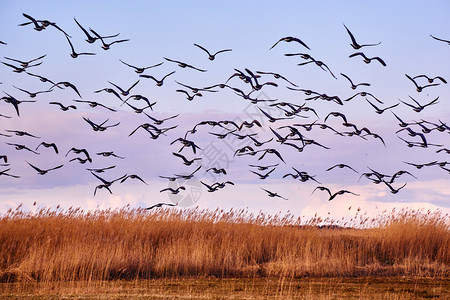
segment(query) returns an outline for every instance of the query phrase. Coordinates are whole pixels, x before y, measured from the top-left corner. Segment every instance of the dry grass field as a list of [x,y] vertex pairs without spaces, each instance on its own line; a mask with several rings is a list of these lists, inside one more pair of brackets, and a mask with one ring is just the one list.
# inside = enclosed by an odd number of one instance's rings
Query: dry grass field
[[90,289],[94,298],[102,297],[100,291],[107,290],[118,298],[140,294],[143,298],[156,299],[186,295],[191,298],[217,299],[226,298],[277,298],[333,299],[337,295],[376,298],[383,299],[444,298],[449,296],[450,255],[450,237],[448,216],[437,213],[408,210],[387,212],[381,216],[371,219],[357,210],[351,220],[324,220],[318,217],[307,220],[296,219],[291,215],[254,215],[245,211],[221,211],[162,209],[151,210],[125,208],[113,210],[84,211],[80,209],[56,210],[44,209],[34,212],[23,212],[20,207],[2,215],[0,219],[0,269],[1,295],[57,295],[65,294],[85,297]]

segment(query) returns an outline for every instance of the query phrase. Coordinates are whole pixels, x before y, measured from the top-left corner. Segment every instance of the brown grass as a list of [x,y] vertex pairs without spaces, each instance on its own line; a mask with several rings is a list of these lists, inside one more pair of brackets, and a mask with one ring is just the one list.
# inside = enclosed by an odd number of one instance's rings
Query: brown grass
[[450,237],[448,216],[436,213],[408,210],[397,212],[393,211],[373,219],[357,214],[353,219],[353,228],[343,228],[344,221],[339,222],[317,218],[303,221],[292,216],[253,215],[245,211],[212,211],[193,209],[182,210],[160,209],[149,211],[126,207],[118,210],[84,211],[80,209],[56,210],[45,209],[32,213],[18,209],[9,211],[0,218],[0,282],[99,281],[121,279],[166,278],[198,276],[231,277],[262,276],[284,278],[302,277],[411,276],[446,278],[450,275],[450,259],[449,255]]

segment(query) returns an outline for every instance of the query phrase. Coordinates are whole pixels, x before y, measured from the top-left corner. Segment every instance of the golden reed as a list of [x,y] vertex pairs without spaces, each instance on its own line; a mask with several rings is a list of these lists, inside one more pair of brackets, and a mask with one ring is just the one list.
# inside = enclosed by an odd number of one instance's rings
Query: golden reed
[[16,210],[10,210],[0,217],[0,282],[96,281],[101,280],[203,276],[229,277],[250,276],[287,276],[291,277],[310,276],[319,277],[350,276],[424,276],[437,278],[448,277],[450,273],[450,261],[449,252],[450,238],[448,216],[438,212],[407,210],[386,212],[375,218],[368,218],[358,210],[352,219],[335,221],[316,217],[305,221],[292,215],[267,215],[263,213],[255,215],[244,210],[216,211],[194,209],[157,209],[149,211],[127,207],[115,210],[84,211],[80,209],[42,209],[36,212],[23,212],[19,206]]

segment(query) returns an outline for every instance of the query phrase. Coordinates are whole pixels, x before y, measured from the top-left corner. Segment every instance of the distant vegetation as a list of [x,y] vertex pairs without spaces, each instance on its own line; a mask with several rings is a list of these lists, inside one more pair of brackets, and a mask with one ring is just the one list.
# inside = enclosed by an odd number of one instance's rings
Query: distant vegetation
[[177,278],[187,276],[244,277],[252,276],[261,277],[279,276],[294,277],[414,276],[445,278],[450,276],[450,237],[448,215],[437,213],[409,210],[387,212],[375,218],[369,218],[359,211],[351,221],[322,219],[317,217],[309,220],[298,219],[291,215],[284,216],[260,214],[254,215],[244,210],[216,211],[193,209],[181,210],[160,208],[149,211],[127,207],[116,210],[84,211],[80,209],[57,210],[43,209],[36,212],[24,212],[19,207],[0,216],[0,282],[96,281],[101,280],[155,278]]

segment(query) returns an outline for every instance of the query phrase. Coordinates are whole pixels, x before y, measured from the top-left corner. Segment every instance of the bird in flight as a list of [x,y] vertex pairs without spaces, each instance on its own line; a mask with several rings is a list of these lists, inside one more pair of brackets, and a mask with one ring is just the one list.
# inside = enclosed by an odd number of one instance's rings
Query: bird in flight
[[174,60],[164,57],[163,57],[166,61],[177,63],[179,67],[184,68],[191,68],[198,71],[202,72],[206,72],[208,70],[201,69],[188,64],[180,61]]
[[174,71],[166,75],[160,80],[159,80],[154,77],[153,76],[144,74],[140,75],[140,77],[149,78],[155,81],[157,86],[162,86],[164,82],[165,79],[169,76],[175,73],[177,71]]
[[76,52],[72,43],[69,38],[69,37],[66,36],[66,38],[70,46],[71,50],[72,51],[70,55],[72,58],[76,58],[80,55],[95,55],[95,53],[91,53],[87,52],[79,53]]
[[450,40],[446,40],[444,39],[438,38],[432,35],[430,35],[433,39],[443,42],[448,43],[446,44],[450,45]]
[[357,52],[350,55],[348,56],[351,58],[357,56],[361,56],[363,57],[363,61],[367,64],[368,64],[373,60],[377,60],[381,65],[386,66],[386,63],[379,57],[375,57],[369,58],[362,52]]
[[354,36],[350,31],[345,24],[343,24],[347,31],[351,39],[352,43],[350,44],[353,48],[353,49],[357,50],[363,47],[370,46],[375,46],[380,44],[381,42],[373,44],[364,44],[362,45],[358,44]]
[[143,73],[146,69],[153,68],[161,65],[165,62],[163,62],[153,65],[145,67],[137,67],[132,65],[125,62],[120,59],[119,60],[119,61],[128,66],[136,70],[134,71],[139,74]]
[[405,75],[408,79],[412,81],[416,88],[417,92],[421,92],[424,88],[429,87],[440,85],[437,83],[431,83],[427,85],[421,86],[419,86],[415,80],[408,75],[406,73]]
[[[92,37],[86,29],[82,27],[80,23],[74,18],[74,19],[76,23],[84,33],[85,34],[87,38],[86,40],[87,42],[92,44],[93,43],[100,38],[96,37]],[[108,36],[104,36],[101,38],[111,38],[116,37],[120,34],[118,32],[118,34]]]
[[282,41],[287,42],[296,42],[300,44],[310,50],[310,48],[301,40],[295,37],[287,36],[289,37],[284,37],[277,41],[269,50],[275,47],[278,43]]
[[351,87],[354,91],[358,86],[370,86],[370,84],[368,83],[362,83],[354,84],[352,80],[346,75],[343,73],[339,73],[350,82],[351,86]]
[[281,196],[277,193],[276,192],[272,192],[266,189],[262,188],[260,189],[265,190],[263,191],[267,192],[268,196],[271,197],[278,197],[285,200],[289,200],[288,199]]
[[167,203],[159,203],[155,204],[151,206],[146,208],[146,210],[150,210],[155,208],[159,208],[163,206],[171,206],[169,207],[177,206],[177,204]]
[[187,189],[183,186],[180,186],[175,189],[169,187],[161,190],[160,193],[166,191],[170,191],[172,195],[173,194],[177,194],[181,191],[179,190],[183,190]]
[[329,195],[330,196],[328,200],[329,201],[333,200],[336,196],[346,194],[344,193],[349,193],[356,196],[358,196],[360,195],[347,190],[341,190],[333,194],[331,193],[330,189],[322,186],[318,186],[313,190],[312,194],[313,193],[318,189],[322,191],[326,191]]
[[213,54],[211,54],[208,50],[203,47],[199,45],[194,43],[195,46],[201,49],[207,53],[209,57],[207,58],[212,61],[214,60],[216,55],[220,53],[232,51],[232,49],[228,49],[220,50],[216,52]]
[[47,174],[49,171],[58,169],[62,167],[63,167],[63,165],[59,165],[55,167],[47,169],[41,169],[33,165],[27,161],[26,161],[30,166],[38,172],[38,174],[43,175]]

